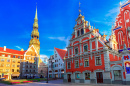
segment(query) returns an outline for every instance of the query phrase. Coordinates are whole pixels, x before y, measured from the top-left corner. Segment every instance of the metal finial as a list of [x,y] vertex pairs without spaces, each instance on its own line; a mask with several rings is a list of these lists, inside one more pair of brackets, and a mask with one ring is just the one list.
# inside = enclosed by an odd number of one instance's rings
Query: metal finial
[[79,14],[81,14],[80,5],[81,4],[79,0]]

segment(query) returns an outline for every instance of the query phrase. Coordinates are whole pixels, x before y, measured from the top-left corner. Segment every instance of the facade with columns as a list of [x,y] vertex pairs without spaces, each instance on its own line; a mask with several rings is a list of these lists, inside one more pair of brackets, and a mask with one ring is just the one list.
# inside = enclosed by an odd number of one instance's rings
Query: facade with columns
[[[108,41],[106,38],[106,34],[102,35],[99,33],[99,29],[95,29],[95,27],[93,28],[90,24],[90,22],[88,23],[81,14],[82,13],[79,14],[77,20],[76,18],[76,23],[73,29],[74,29],[74,32],[72,34],[72,38],[70,39],[70,43],[67,48],[67,52],[64,58],[65,69],[64,76],[64,82],[81,83],[103,83],[110,84],[115,83],[126,84],[130,84],[130,79],[128,75],[129,75],[129,68],[130,64],[129,59],[129,40],[130,42],[129,35],[129,24],[130,26],[129,18],[130,20],[129,13],[130,13],[128,9],[130,9],[130,1],[127,1],[125,4],[121,5],[120,10],[120,12],[116,19],[116,25],[112,27],[112,33]],[[127,48],[124,50],[123,49],[125,45],[126,45]],[[124,38],[124,42],[123,40]],[[125,61],[124,59],[125,57]]]

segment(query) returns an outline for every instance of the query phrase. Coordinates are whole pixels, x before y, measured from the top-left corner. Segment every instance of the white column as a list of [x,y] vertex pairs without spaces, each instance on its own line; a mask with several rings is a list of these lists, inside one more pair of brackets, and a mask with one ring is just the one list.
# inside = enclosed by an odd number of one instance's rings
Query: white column
[[73,45],[72,47],[72,58],[73,56]]
[[97,37],[95,42],[96,46],[96,51],[98,51],[98,41]]
[[90,52],[92,52],[92,44],[91,40],[89,41],[90,47]]
[[82,52],[81,49],[82,51],[81,42],[79,48],[80,46],[80,56]]
[[75,37],[77,37],[77,31],[75,29]]
[[68,51],[68,58],[70,56],[69,53],[69,48],[67,49]]

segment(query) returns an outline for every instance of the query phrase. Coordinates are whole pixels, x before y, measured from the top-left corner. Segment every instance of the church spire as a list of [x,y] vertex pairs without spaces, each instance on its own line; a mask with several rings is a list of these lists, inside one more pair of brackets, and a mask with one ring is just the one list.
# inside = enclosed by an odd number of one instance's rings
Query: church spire
[[31,39],[29,43],[29,48],[32,44],[33,45],[39,55],[40,49],[40,44],[39,37],[38,26],[38,22],[37,9],[37,3],[36,5],[36,9],[34,21],[33,26],[33,30],[31,34]]
[[37,14],[37,2],[36,5],[36,10],[35,15],[35,19],[38,19]]

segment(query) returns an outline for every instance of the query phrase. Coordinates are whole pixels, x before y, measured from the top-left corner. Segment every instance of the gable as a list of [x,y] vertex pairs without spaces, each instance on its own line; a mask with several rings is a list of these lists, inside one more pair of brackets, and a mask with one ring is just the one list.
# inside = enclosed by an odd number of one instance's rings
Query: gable
[[36,51],[36,50],[33,45],[31,46],[27,49],[27,50],[24,55],[30,55],[35,56],[39,56]]

